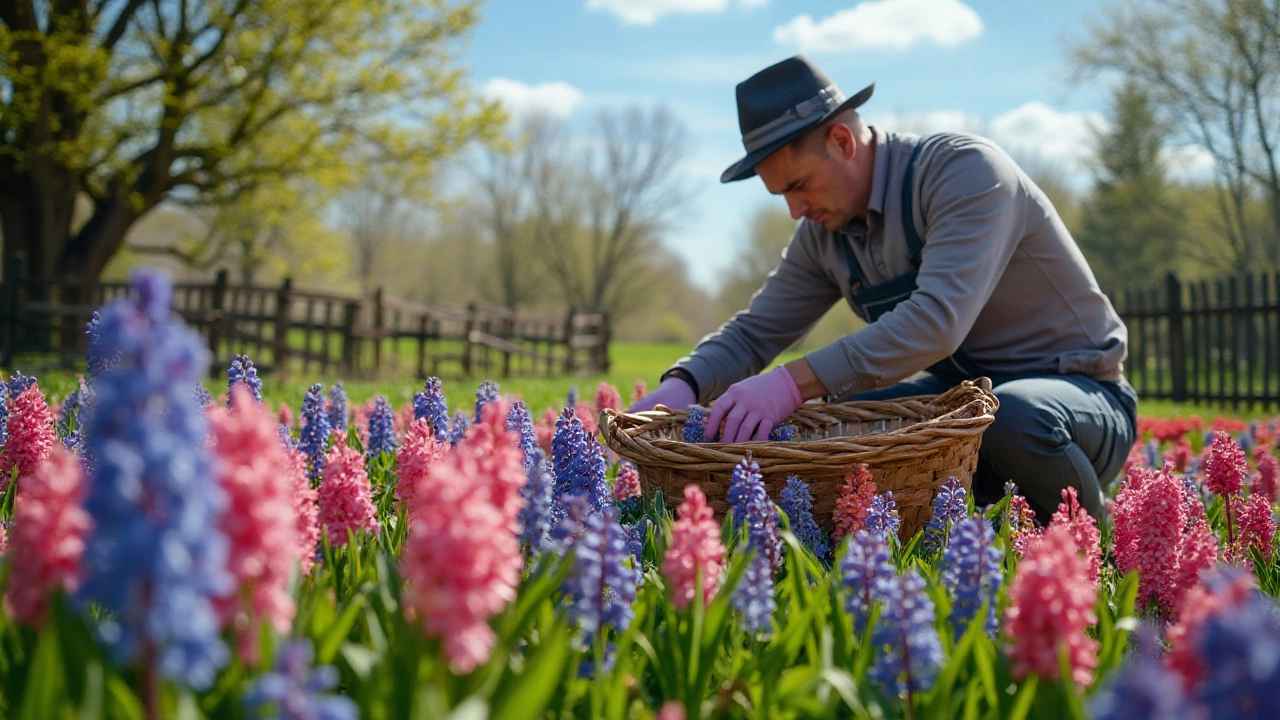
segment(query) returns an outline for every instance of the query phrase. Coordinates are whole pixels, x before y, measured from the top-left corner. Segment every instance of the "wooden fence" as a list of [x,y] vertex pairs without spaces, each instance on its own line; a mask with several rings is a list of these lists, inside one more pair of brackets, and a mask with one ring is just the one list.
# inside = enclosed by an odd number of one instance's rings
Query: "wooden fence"
[[1122,290],[1115,299],[1129,331],[1129,355],[1125,373],[1141,397],[1222,404],[1234,407],[1280,407],[1280,273],[1264,273],[1185,283],[1170,273],[1159,287]]
[[[450,376],[455,377],[584,374],[608,371],[611,328],[607,315],[575,313],[551,316],[476,307],[447,308],[424,305],[376,293],[366,298],[296,290],[288,278],[279,286],[231,285],[224,270],[211,283],[174,283],[173,309],[205,337],[214,359],[212,373],[221,374],[235,354],[247,354],[262,372],[307,377],[317,373],[369,379],[382,375]],[[86,322],[103,304],[131,292],[127,283],[78,281],[52,283],[23,278],[20,266],[10,267],[0,291],[0,362],[12,369],[15,353],[57,354],[66,362],[83,362]]]

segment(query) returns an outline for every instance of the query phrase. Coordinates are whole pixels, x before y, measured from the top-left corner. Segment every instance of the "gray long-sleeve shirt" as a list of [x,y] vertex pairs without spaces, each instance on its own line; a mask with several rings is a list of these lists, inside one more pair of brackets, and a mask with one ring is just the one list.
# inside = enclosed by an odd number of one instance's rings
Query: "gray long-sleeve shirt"
[[[924,240],[916,291],[872,324],[806,356],[832,398],[889,385],[921,371],[961,347],[978,363],[996,373],[1083,373],[1101,380],[1119,380],[1127,348],[1127,331],[1048,198],[1003,151],[986,139],[962,134],[935,135],[920,154],[914,176],[913,213]],[[913,270],[903,228],[900,208],[905,170],[919,138],[872,129],[876,150],[868,215],[835,232],[802,220],[777,266],[747,306],[676,364],[693,374],[703,403],[720,395],[733,383],[757,373],[808,330],[837,300],[851,298],[850,270],[842,243],[851,245],[867,284],[884,282]]]

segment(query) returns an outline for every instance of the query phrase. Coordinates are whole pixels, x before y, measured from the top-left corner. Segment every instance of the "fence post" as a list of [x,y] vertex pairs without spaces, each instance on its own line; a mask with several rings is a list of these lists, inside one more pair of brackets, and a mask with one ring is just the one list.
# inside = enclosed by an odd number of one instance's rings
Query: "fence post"
[[471,377],[473,358],[473,350],[474,344],[472,340],[472,334],[476,328],[477,316],[477,305],[474,303],[470,303],[467,308],[467,315],[464,328],[463,347],[461,362],[464,377]]
[[343,338],[342,361],[342,374],[347,377],[352,377],[355,371],[358,352],[355,328],[359,311],[359,300],[350,299],[345,301],[343,308],[343,319],[342,334]]
[[564,364],[564,373],[571,376],[575,370],[575,347],[574,343],[576,331],[575,324],[575,319],[576,315],[575,311],[571,308],[566,315],[564,336],[565,335],[566,354]]
[[1166,291],[1166,312],[1169,325],[1170,357],[1172,376],[1172,396],[1174,401],[1181,402],[1187,400],[1187,372],[1186,349],[1184,337],[1184,316],[1182,304],[1182,285],[1173,272],[1168,272],[1165,279]]
[[220,347],[229,319],[225,312],[225,305],[229,274],[226,269],[218,269],[210,291],[210,313],[207,331],[207,340],[211,356],[215,359],[210,368],[211,378],[218,378],[222,372],[216,359],[221,357],[220,352]]
[[373,330],[374,352],[374,364],[373,373],[376,377],[381,368],[383,339],[384,315],[383,288],[380,286],[375,289],[372,299],[373,307]]
[[19,280],[23,275],[23,265],[24,257],[20,252],[11,257],[9,264],[5,269],[4,282],[4,297],[5,315],[3,321],[5,340],[3,358],[4,367],[12,369],[14,365],[14,357],[18,340],[17,335],[20,295]]
[[609,346],[611,342],[612,330],[610,313],[602,313],[600,345],[598,349],[600,361],[598,366],[599,372],[606,373],[610,372],[611,361],[609,351]]
[[280,379],[286,378],[288,373],[287,367],[289,351],[288,336],[291,321],[292,281],[290,277],[285,277],[280,288],[277,293],[274,335],[272,348],[273,358],[273,368]]

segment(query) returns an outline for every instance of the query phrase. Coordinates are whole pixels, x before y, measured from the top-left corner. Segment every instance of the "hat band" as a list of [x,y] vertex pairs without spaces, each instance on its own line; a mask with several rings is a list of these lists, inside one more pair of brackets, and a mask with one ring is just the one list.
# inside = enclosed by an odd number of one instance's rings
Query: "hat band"
[[811,124],[809,120],[816,113],[824,114],[836,108],[846,99],[836,85],[832,84],[819,91],[817,96],[789,108],[779,117],[743,135],[743,143],[748,154]]

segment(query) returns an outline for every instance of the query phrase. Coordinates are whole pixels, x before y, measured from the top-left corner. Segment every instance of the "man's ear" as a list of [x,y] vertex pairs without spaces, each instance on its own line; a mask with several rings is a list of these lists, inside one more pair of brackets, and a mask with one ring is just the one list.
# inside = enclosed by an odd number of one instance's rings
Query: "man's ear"
[[831,149],[840,157],[846,160],[856,157],[857,145],[851,127],[842,123],[836,123],[829,129],[828,141],[831,145]]

